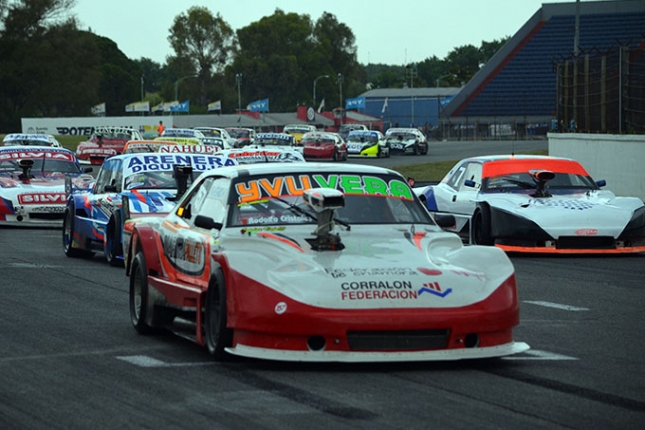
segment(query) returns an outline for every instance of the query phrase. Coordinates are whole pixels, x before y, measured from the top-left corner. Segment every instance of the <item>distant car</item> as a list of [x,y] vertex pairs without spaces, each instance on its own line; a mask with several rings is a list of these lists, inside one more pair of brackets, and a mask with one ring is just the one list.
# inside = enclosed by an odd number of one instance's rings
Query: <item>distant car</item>
[[460,234],[466,240],[473,244],[494,245],[507,251],[520,252],[564,254],[604,254],[645,252],[645,204],[637,197],[616,197],[612,192],[600,190],[606,181],[594,181],[581,164],[573,159],[544,156],[520,155],[499,155],[468,158],[457,163],[439,184],[414,189],[427,208],[437,218],[453,217],[452,225],[446,229]]
[[100,165],[108,157],[122,153],[125,145],[128,141],[135,140],[143,140],[142,136],[136,129],[124,127],[100,126],[95,128],[94,131],[88,140],[84,142],[80,142],[77,147],[76,154],[81,163],[88,163],[94,165]]
[[357,157],[375,157],[379,158],[384,157],[390,157],[390,149],[383,134],[379,131],[375,130],[365,131],[351,131],[348,136],[346,141],[348,156]]
[[62,147],[62,146],[53,135],[45,134],[16,133],[15,133],[6,135],[3,139],[3,146],[39,146]]
[[369,131],[368,127],[362,124],[342,124],[339,128],[338,133],[341,137],[342,139],[346,141],[348,136],[351,131]]
[[146,335],[165,328],[206,347],[215,359],[225,359],[228,354],[268,360],[320,362],[391,362],[474,359],[504,356],[526,351],[530,346],[513,340],[513,329],[519,322],[519,305],[513,265],[503,251],[491,247],[464,246],[456,235],[441,231],[416,198],[403,177],[392,170],[364,165],[332,163],[264,163],[218,169],[201,174],[170,213],[163,217],[145,217],[132,219],[132,235],[126,247],[126,274],[129,278],[130,320],[135,330]]
[[304,135],[301,142],[303,147],[303,155],[306,160],[322,160],[343,161],[347,161],[347,145],[338,134],[334,133],[320,132],[309,132]]
[[55,148],[48,146],[9,146],[0,148],[0,224],[61,227],[65,209],[66,189],[66,178],[73,183],[76,189],[85,190],[92,186],[94,179],[90,174],[86,173],[79,163],[74,152],[63,148]]
[[82,193],[75,193],[68,196],[64,213],[64,219],[62,235],[64,252],[69,257],[90,257],[96,252],[102,252],[110,265],[119,265],[123,262],[122,244],[122,227],[124,220],[122,213],[122,200],[125,195],[131,199],[131,213],[168,213],[175,204],[174,199],[177,193],[178,184],[173,176],[176,166],[190,166],[195,177],[207,170],[238,164],[233,160],[219,154],[161,153],[127,154],[110,157],[102,165],[96,177],[96,182],[90,191]]
[[267,146],[276,147],[280,147],[286,149],[294,149],[296,146],[295,139],[292,135],[285,133],[269,132],[264,133],[258,133],[257,132],[255,142],[249,147],[254,148],[262,148]]
[[254,143],[255,138],[256,134],[255,130],[248,128],[228,127],[224,129],[229,132],[230,136],[236,140],[233,148],[240,148]]
[[288,124],[290,125],[285,125],[282,132],[293,136],[296,143],[296,145],[300,145],[302,138],[305,134],[309,132],[313,132],[317,130],[314,125],[304,124]]
[[231,136],[227,130],[223,128],[213,127],[196,127],[193,129],[201,131],[207,138],[217,138],[222,139],[225,143],[223,149],[230,149],[236,147],[237,139]]
[[165,141],[162,139],[156,140],[138,140],[128,141],[124,147],[123,152],[124,154],[141,153],[159,152],[160,147],[170,145],[179,145],[178,143],[170,141]]
[[426,138],[421,131],[415,128],[389,128],[385,134],[387,142],[391,150],[392,154],[405,154],[424,155],[428,153],[428,143]]
[[161,136],[156,139],[164,139],[176,142],[182,144],[193,144],[214,145],[222,149],[230,149],[231,147],[226,139],[222,138],[219,134],[215,134],[211,133],[207,134],[202,126],[197,128],[169,128],[165,129]]

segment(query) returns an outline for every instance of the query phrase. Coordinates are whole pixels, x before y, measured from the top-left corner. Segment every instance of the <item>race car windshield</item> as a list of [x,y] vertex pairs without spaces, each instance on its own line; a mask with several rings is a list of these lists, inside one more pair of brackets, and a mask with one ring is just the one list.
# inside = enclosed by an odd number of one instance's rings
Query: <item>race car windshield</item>
[[389,139],[398,140],[406,140],[415,139],[415,135],[411,133],[392,133],[389,137]]
[[257,140],[257,144],[264,146],[291,146],[291,141],[289,140],[284,139],[268,138],[262,138]]
[[173,179],[172,172],[157,172],[134,173],[125,178],[124,185],[124,189],[128,190],[137,189],[177,189],[176,181]]
[[51,145],[51,142],[47,141],[40,140],[22,139],[18,139],[14,140],[11,140],[3,142],[5,146],[12,146],[16,145],[25,146],[47,146]]
[[[517,173],[492,177],[483,179],[482,188],[482,192],[509,192],[523,190],[533,190],[537,188],[537,181],[527,172],[525,173]],[[547,182],[546,185],[550,190],[565,190],[569,189],[598,190],[598,186],[590,177],[586,176],[568,173],[555,173],[555,177]]]
[[229,130],[229,135],[234,138],[249,138],[250,136],[250,132],[246,131]]
[[348,138],[348,142],[359,142],[363,143],[367,142],[372,143],[377,143],[378,141],[378,137],[376,136],[367,136],[363,135],[351,136],[351,134]]
[[[38,173],[65,173],[80,174],[81,171],[77,164],[69,161],[57,160],[53,160],[33,159],[34,163],[30,170],[31,174],[34,175]],[[22,168],[19,167],[18,161],[14,160],[5,160],[0,163],[0,172],[22,172]]]

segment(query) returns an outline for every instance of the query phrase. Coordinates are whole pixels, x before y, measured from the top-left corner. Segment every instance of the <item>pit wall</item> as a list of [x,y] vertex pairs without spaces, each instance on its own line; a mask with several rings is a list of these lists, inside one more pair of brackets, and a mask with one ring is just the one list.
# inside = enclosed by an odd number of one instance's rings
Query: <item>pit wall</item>
[[607,184],[604,188],[613,192],[618,196],[633,196],[645,201],[645,135],[606,135],[575,133],[550,133],[547,135],[549,155],[575,159],[583,165],[595,181],[606,179]]

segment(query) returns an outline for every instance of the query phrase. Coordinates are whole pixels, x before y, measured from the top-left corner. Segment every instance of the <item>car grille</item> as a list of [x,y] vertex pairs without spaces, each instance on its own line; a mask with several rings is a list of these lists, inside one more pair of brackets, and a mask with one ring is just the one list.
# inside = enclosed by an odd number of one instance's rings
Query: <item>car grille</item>
[[405,351],[422,350],[441,349],[446,347],[448,342],[449,333],[449,329],[438,329],[436,330],[392,331],[367,332],[361,331],[348,331],[347,337],[350,350],[355,351]]
[[556,248],[561,249],[615,249],[615,241],[613,237],[597,236],[590,237],[568,236],[560,236],[556,242]]

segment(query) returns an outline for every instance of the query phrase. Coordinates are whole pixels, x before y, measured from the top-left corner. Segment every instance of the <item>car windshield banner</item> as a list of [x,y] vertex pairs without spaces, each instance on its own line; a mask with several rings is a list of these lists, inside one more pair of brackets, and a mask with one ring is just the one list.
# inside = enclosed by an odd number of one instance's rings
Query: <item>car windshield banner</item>
[[303,194],[304,190],[314,188],[326,188],[337,189],[345,194],[385,196],[408,200],[413,200],[412,192],[405,180],[394,176],[376,176],[372,175],[366,176],[342,173],[337,174],[331,173],[311,174],[289,175],[285,176],[277,175],[245,179],[235,185],[235,189],[237,193],[237,201],[241,203],[257,201],[269,197],[299,196]]
[[127,159],[124,169],[124,176],[128,176],[135,173],[162,171],[173,171],[175,165],[187,165],[192,166],[194,171],[200,172],[226,166],[231,166],[239,164],[234,160],[229,158],[225,155],[193,154],[165,154],[156,153],[152,154],[141,155]]

